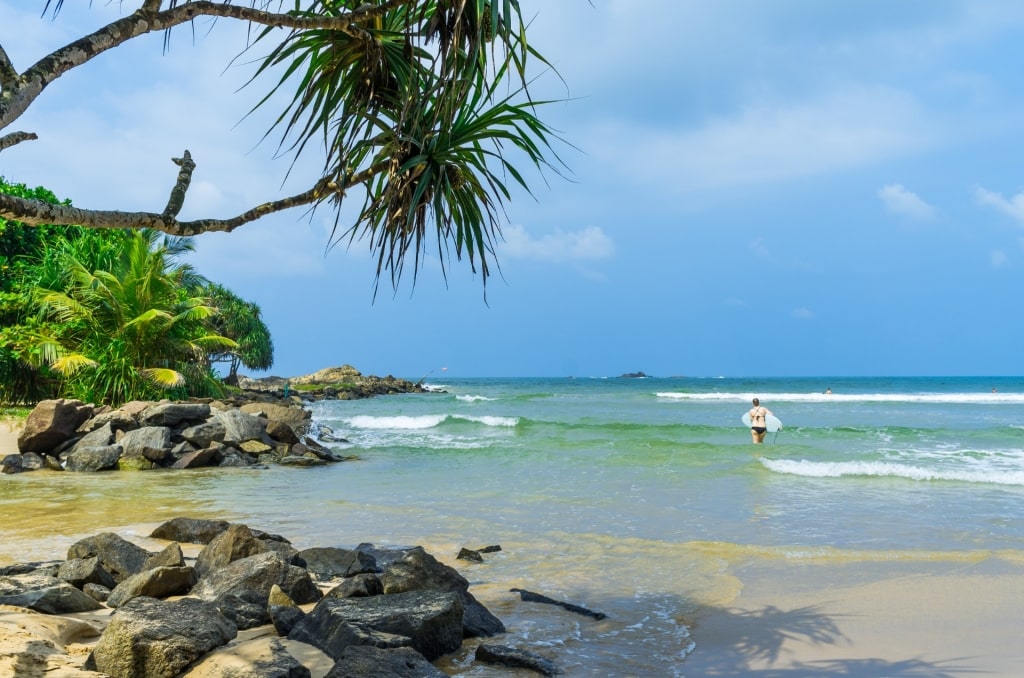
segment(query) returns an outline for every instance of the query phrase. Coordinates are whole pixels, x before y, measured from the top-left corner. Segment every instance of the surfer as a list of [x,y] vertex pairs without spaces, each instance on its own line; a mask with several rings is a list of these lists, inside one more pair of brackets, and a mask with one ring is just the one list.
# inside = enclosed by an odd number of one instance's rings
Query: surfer
[[752,441],[755,444],[763,443],[767,431],[766,422],[766,417],[773,414],[770,410],[760,405],[759,399],[755,397],[752,402],[753,406],[748,413],[750,417]]

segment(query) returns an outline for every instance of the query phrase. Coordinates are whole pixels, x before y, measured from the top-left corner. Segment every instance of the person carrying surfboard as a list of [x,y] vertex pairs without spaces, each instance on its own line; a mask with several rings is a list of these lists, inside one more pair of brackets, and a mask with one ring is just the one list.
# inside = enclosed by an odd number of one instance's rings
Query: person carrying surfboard
[[767,426],[766,417],[773,415],[771,411],[760,405],[759,399],[755,397],[752,402],[754,406],[748,411],[750,421],[752,440],[754,444],[762,444],[767,432]]

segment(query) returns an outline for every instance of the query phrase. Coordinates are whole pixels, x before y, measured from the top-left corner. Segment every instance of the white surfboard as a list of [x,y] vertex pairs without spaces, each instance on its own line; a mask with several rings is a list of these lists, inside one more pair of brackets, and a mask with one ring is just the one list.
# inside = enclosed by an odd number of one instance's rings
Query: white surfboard
[[[766,416],[766,426],[767,432],[776,432],[782,428],[782,422],[778,418],[770,414]],[[741,416],[742,423],[749,428],[751,425],[751,418],[748,411]]]

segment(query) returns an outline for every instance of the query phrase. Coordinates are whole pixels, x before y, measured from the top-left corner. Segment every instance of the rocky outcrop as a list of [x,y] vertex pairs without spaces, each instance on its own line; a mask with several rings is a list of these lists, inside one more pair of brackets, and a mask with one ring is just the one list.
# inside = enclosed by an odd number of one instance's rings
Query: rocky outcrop
[[[113,608],[115,613],[89,615],[97,626],[84,629],[99,639],[76,675],[169,677],[191,675],[256,678],[298,678],[311,675],[357,678],[365,676],[444,676],[430,662],[461,648],[464,637],[499,633],[503,626],[468,593],[469,581],[419,547],[389,550],[362,544],[351,550],[325,546],[296,552],[284,537],[224,521],[204,521],[181,517],[165,523],[149,536],[173,540],[154,554],[110,532],[84,538],[70,548],[68,561],[23,564],[0,567],[0,603],[58,615]],[[542,656],[496,644],[480,660],[528,668],[551,676],[558,671],[554,664]],[[206,542],[203,570],[183,555],[180,543]],[[322,596],[321,587],[362,591],[353,597]],[[11,659],[17,667],[26,665],[38,645]],[[234,642],[240,629],[268,625]],[[481,629],[480,618],[493,618],[497,625]],[[300,644],[311,646],[298,653],[289,651]],[[119,580],[111,593],[101,582],[112,583]],[[110,594],[105,604],[101,602],[103,590]],[[65,655],[65,664],[75,663],[70,655]],[[301,605],[313,605],[307,614]]]
[[383,395],[407,393],[424,393],[428,391],[420,384],[388,375],[384,377],[365,376],[349,364],[338,367],[326,368],[309,375],[288,378],[276,377],[268,377],[257,379],[239,376],[239,385],[243,390],[263,392],[272,392],[286,396],[294,394],[310,400],[333,399],[359,399]]

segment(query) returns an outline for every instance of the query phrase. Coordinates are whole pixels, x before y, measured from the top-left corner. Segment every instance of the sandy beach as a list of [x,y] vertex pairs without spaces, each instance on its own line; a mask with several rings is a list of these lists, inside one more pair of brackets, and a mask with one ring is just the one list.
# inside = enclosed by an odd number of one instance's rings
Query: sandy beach
[[8,454],[13,454],[18,452],[17,443],[18,432],[24,422],[11,419],[0,418],[0,458]]
[[953,565],[946,563],[797,567],[779,568],[744,577],[744,589],[729,608],[703,608],[698,614],[691,631],[698,648],[685,661],[687,676],[728,676],[751,675],[793,678],[844,676],[867,678],[907,676],[938,678],[971,675],[1024,676],[1024,651],[1019,642],[1020,629],[1024,627],[1024,576],[1019,565],[991,557],[976,563]]

